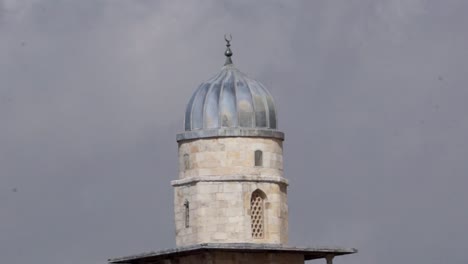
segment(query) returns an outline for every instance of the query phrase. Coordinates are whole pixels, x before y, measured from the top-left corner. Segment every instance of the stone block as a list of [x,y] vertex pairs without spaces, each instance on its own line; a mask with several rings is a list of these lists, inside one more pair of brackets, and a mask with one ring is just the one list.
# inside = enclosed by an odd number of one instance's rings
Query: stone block
[[228,237],[227,238],[227,233],[223,232],[215,232],[212,237],[215,240],[220,241],[220,240],[222,241],[227,239]]

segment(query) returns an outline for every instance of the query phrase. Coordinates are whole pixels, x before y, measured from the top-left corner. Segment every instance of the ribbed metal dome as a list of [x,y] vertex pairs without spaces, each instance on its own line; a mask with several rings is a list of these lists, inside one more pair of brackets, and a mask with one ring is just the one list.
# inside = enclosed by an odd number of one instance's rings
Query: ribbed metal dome
[[185,130],[190,131],[204,129],[227,128],[252,128],[273,129],[277,129],[277,122],[276,111],[273,99],[268,90],[258,81],[251,79],[241,72],[232,64],[226,64],[216,76],[201,84],[191,98],[187,106],[185,117]]
[[259,82],[250,78],[236,68],[233,64],[231,59],[232,53],[230,46],[230,40],[225,37],[227,50],[225,51],[226,61],[224,66],[219,73],[207,81],[201,84],[192,96],[187,106],[185,114],[185,132],[177,135],[177,141],[190,140],[202,138],[223,137],[262,137],[273,138],[284,140],[284,133],[277,130],[277,114],[273,98],[267,89]]

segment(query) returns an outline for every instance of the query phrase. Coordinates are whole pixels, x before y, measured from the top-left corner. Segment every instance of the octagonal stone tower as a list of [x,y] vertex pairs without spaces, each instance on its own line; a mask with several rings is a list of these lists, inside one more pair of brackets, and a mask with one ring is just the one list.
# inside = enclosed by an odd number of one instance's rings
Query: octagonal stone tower
[[269,92],[262,84],[239,71],[232,63],[230,45],[227,39],[226,62],[219,73],[199,86],[188,103],[185,114],[185,132],[177,135],[179,162],[179,179],[172,181],[172,185],[175,189],[174,204],[175,212],[176,242],[177,246],[187,246],[205,243],[239,243],[286,244],[288,239],[287,181],[283,176],[283,146],[284,134],[277,130],[277,113],[273,98]]
[[327,264],[332,264],[334,257],[356,253],[356,249],[329,247],[297,247],[288,245],[288,230],[287,181],[283,176],[283,147],[284,134],[277,130],[277,113],[272,96],[263,85],[240,72],[233,64],[231,59],[230,40],[227,40],[226,63],[219,73],[199,86],[191,98],[185,111],[185,131],[177,135],[179,163],[179,178],[170,182],[174,188],[174,205],[177,248],[150,252],[111,259],[108,263],[117,264],[251,264],[255,263],[282,264],[299,264],[309,260],[325,259]]

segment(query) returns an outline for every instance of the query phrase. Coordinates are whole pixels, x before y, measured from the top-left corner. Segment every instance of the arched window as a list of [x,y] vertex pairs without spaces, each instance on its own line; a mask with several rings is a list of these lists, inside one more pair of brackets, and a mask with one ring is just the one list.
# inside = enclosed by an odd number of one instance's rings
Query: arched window
[[188,154],[184,154],[183,156],[184,164],[184,168],[185,170],[189,170],[190,168],[190,159]]
[[263,154],[261,150],[256,150],[255,153],[255,166],[263,166]]
[[251,200],[251,227],[252,237],[255,238],[263,238],[264,236],[264,214],[265,200],[266,196],[265,195],[262,191],[258,190],[257,190],[252,193]]
[[184,203],[185,217],[185,227],[188,228],[189,226],[189,221],[190,217],[189,212],[189,201],[187,200],[186,199]]

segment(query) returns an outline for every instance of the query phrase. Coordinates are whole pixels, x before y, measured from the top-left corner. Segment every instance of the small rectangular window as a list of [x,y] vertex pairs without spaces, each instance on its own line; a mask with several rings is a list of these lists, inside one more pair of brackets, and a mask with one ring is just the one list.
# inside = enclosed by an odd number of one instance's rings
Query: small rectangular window
[[189,212],[189,202],[187,200],[184,202],[185,216],[185,227],[188,228],[189,226],[189,217],[190,219]]
[[263,166],[263,155],[262,151],[258,150],[256,150],[255,153],[255,166]]
[[188,154],[184,154],[183,156],[184,162],[184,168],[185,170],[189,170],[190,168],[190,159]]

